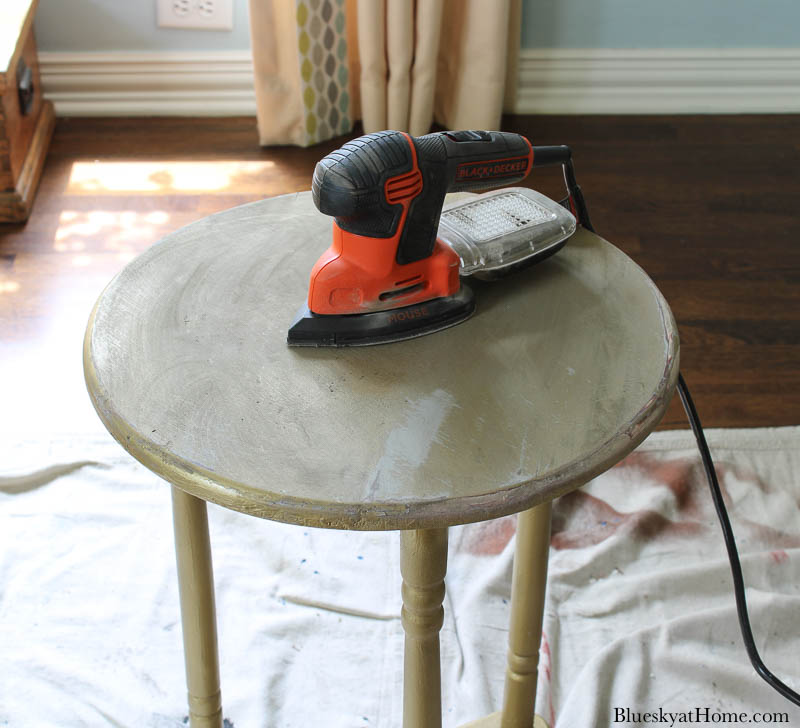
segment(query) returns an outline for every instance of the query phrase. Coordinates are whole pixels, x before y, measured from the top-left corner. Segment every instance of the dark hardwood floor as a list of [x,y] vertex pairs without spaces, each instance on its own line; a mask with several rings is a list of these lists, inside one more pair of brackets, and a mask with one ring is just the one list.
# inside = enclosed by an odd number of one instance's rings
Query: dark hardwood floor
[[[747,116],[589,116],[583,117],[507,116],[503,128],[526,134],[535,143],[572,145],[577,174],[598,232],[626,252],[650,274],[671,305],[681,333],[681,366],[706,426],[743,427],[800,424],[800,146],[800,116]],[[20,395],[14,400],[13,381],[35,372],[48,383],[50,396],[74,386],[79,370],[79,340],[88,312],[103,286],[128,260],[170,231],[211,213],[268,196],[308,189],[314,164],[347,137],[307,149],[258,146],[253,118],[121,119],[59,119],[32,216],[26,225],[0,225],[0,369],[13,406],[27,407]],[[541,170],[526,183],[553,197],[562,197],[562,183],[555,171]],[[677,402],[672,403],[662,427],[687,426]],[[45,399],[29,409],[31,419],[49,416]]]

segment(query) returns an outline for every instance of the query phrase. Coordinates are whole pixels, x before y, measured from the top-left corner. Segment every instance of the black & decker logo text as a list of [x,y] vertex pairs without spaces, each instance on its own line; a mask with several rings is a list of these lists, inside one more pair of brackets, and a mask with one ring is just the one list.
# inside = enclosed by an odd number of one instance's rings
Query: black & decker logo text
[[522,157],[511,159],[498,161],[465,163],[458,166],[456,173],[456,181],[463,181],[476,179],[493,178],[497,178],[522,175],[526,173],[528,166],[528,157]]

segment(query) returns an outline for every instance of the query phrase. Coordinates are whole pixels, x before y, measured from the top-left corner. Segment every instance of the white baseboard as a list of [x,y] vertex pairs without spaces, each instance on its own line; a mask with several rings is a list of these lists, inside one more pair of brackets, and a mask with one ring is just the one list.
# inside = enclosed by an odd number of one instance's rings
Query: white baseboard
[[516,113],[545,114],[670,114],[695,113],[800,113],[800,49],[523,49],[520,56],[517,100],[512,109]]
[[[520,56],[517,100],[509,111],[536,114],[800,113],[800,49],[588,49],[523,49]],[[187,52],[98,53],[44,52],[39,55],[45,96],[54,102],[58,116],[205,116],[256,115],[252,62],[249,50],[211,53]]]
[[186,52],[96,53],[40,52],[40,63],[44,96],[54,102],[57,116],[221,116],[256,115],[251,53],[246,50],[225,52]]

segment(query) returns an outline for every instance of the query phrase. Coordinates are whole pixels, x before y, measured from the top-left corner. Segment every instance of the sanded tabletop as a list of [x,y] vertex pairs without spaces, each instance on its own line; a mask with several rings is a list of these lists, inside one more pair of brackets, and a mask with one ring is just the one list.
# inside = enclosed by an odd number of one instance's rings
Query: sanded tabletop
[[467,322],[434,334],[399,343],[353,348],[288,348],[285,334],[307,293],[310,268],[330,242],[332,220],[316,211],[308,192],[268,199],[213,215],[172,233],[131,262],[104,290],[91,316],[84,345],[85,380],[97,412],[113,436],[137,459],[178,487],[208,501],[265,518],[313,526],[377,530],[433,527],[483,520],[519,511],[574,489],[616,463],[644,439],[661,418],[672,395],[678,374],[678,338],[671,310],[647,275],[616,247],[581,228],[560,253],[541,264],[499,281],[473,283],[478,310]]

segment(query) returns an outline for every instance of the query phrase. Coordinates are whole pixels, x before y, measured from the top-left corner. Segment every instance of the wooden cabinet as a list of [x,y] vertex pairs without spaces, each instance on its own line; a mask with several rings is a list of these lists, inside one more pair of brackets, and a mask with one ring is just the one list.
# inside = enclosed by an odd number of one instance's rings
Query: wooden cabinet
[[1,0],[0,5],[0,222],[21,222],[28,218],[41,174],[54,126],[53,103],[43,100],[37,52],[33,30],[33,21],[38,0]]

